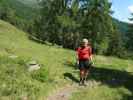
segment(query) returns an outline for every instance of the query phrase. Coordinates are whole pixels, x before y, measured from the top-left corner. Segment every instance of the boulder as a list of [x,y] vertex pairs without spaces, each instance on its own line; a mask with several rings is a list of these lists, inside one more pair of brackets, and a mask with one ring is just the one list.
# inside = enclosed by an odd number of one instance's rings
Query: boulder
[[39,70],[40,69],[40,65],[36,62],[38,61],[30,61],[28,64],[28,71],[30,72],[35,70]]

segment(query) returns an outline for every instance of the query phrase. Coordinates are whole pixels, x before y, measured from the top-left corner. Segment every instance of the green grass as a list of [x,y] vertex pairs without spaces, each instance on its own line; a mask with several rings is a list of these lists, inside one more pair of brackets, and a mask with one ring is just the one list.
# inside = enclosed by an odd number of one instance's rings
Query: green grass
[[[39,44],[29,40],[28,39],[25,33],[17,29],[13,26],[7,23],[0,20],[0,54],[1,56],[5,56],[7,57],[13,55],[17,56],[21,58],[32,60],[35,60],[39,62],[39,64],[43,65],[42,68],[47,70],[48,72],[48,81],[44,82],[40,81],[40,77],[36,77],[39,79],[33,78],[32,80],[38,81],[36,83],[32,82],[38,87],[42,86],[41,88],[45,90],[45,92],[41,92],[44,94],[40,96],[42,96],[46,97],[47,94],[49,90],[51,91],[56,88],[63,85],[67,82],[64,78],[63,74],[68,71],[69,72],[73,68],[69,68],[66,64],[65,66],[65,62],[72,61],[74,60],[73,57],[74,56],[73,51],[65,50],[56,46],[51,46]],[[31,77],[29,77],[29,80],[28,78],[25,84],[30,85],[31,82]],[[18,97],[22,95],[18,93],[15,95],[10,94],[9,96],[13,97],[15,96]],[[4,65],[7,69],[8,71],[8,67],[13,66],[11,67],[15,66],[11,64],[7,67],[6,64],[5,63],[1,64]],[[24,88],[20,86],[18,89],[18,90]],[[19,67],[19,65],[13,68],[17,70],[16,67]],[[19,75],[19,73],[14,73],[15,75]],[[26,76],[28,72],[24,72]],[[2,74],[4,74],[4,71],[1,71]],[[34,96],[31,91],[30,91],[32,96]],[[20,78],[17,79],[20,80],[24,77]],[[4,75],[6,79],[6,77],[8,75]],[[12,88],[13,91],[16,88]],[[7,60],[7,64],[9,60]],[[33,72],[33,74],[37,74],[35,73]],[[33,77],[36,75],[32,75]],[[5,81],[7,84],[8,82],[7,80],[7,82]],[[24,82],[26,81],[21,80]],[[10,85],[12,85],[11,82]],[[10,77],[9,80],[10,82]],[[42,71],[41,73],[43,73]],[[43,76],[42,74],[41,76]],[[38,83],[39,81],[39,85]],[[32,98],[31,100],[33,100]],[[36,98],[35,100],[37,100]],[[44,72],[45,74],[45,71]]]
[[100,83],[100,85],[94,85],[96,84],[91,85],[86,88],[80,89],[75,93],[74,92],[70,100],[81,100],[82,97],[82,100],[132,100],[133,98],[133,85],[132,87],[133,79],[133,69],[132,64],[133,66],[133,61],[128,60],[124,60],[112,57],[95,56],[95,67],[91,69],[91,73],[89,78],[87,79],[90,80],[92,82]]
[[[132,95],[131,94],[127,89],[123,88],[119,88],[115,89],[109,88],[110,87],[103,85],[105,86],[100,86],[93,88],[88,88],[81,90],[79,91],[81,92],[78,92],[74,93],[72,98],[70,99],[73,100],[81,100],[81,96],[82,98],[82,100],[129,100],[129,99],[126,99],[128,98],[123,96],[126,95],[124,96],[128,95]],[[130,99],[130,100],[131,100],[133,99]]]
[[[47,81],[42,84],[42,82],[37,80],[34,78],[35,76],[38,77],[38,75],[33,73],[29,73],[27,70],[27,68],[26,64],[28,60],[26,60],[22,58],[18,58],[12,59],[8,57],[4,56],[1,56],[0,59],[0,77],[0,99],[7,100],[19,100],[25,97],[26,97],[31,100],[36,100],[38,98],[43,98],[43,94],[45,94],[48,92],[44,90],[50,85],[47,82]],[[40,68],[41,71],[46,72],[45,70],[41,69]],[[47,77],[42,77],[46,80],[47,80]],[[48,75],[46,74],[44,73],[44,75]],[[31,76],[35,75],[34,76],[34,77]]]
[[[5,22],[0,20],[0,76],[0,99],[3,100],[19,100],[19,99],[24,97],[28,97],[28,100],[42,100],[42,98],[46,98],[47,95],[52,93],[52,92],[60,87],[62,87],[66,84],[73,82],[77,82],[79,78],[78,74],[78,70],[75,70],[74,65],[75,62],[74,51],[69,50],[61,48],[57,46],[53,46],[40,44],[32,41],[27,38],[27,34],[19,30],[13,26]],[[94,80],[97,82],[101,82],[101,85],[97,86],[93,88],[88,87],[88,88],[79,89],[77,92],[72,94],[71,100],[81,100],[81,98],[83,98],[82,100],[118,100],[132,100],[133,94],[133,87],[132,85],[133,81],[133,76],[131,72],[133,72],[133,61],[131,60],[124,60],[112,57],[96,56],[94,56],[94,60],[95,66],[92,70],[92,74],[89,78],[90,80]],[[37,71],[32,72],[28,73],[27,63],[32,60],[35,60],[41,64],[41,69]],[[16,58],[11,58],[8,56],[13,56],[11,55],[19,56]],[[65,75],[68,78],[64,78]],[[115,79],[115,82],[113,82],[113,79]]]

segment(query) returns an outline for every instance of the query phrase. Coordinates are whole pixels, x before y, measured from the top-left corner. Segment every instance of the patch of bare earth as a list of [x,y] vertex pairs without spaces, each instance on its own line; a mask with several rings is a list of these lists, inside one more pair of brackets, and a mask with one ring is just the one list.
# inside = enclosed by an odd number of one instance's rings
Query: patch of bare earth
[[47,100],[69,100],[70,96],[71,98],[72,93],[77,91],[82,88],[83,89],[87,88],[88,87],[94,88],[96,86],[100,85],[101,83],[94,81],[90,81],[86,82],[89,84],[85,87],[83,86],[80,86],[77,84],[68,85],[60,89],[54,93],[52,94],[48,97],[47,96]]
[[58,90],[57,92],[56,90],[56,93],[50,95],[47,99],[48,100],[69,100],[69,98],[74,91],[76,91],[76,86],[74,85],[68,85],[64,87],[63,88]]

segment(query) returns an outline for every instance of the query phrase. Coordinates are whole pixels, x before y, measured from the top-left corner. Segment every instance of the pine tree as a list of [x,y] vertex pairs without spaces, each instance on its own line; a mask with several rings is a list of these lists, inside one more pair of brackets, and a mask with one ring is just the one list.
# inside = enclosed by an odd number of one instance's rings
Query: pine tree
[[94,46],[94,51],[97,53],[106,52],[102,50],[106,50],[107,46],[104,49],[104,47],[100,45],[104,43],[102,42],[108,42],[108,35],[112,33],[113,29],[111,14],[111,9],[110,11],[111,5],[112,4],[107,1],[109,0],[89,0],[89,1],[87,0],[86,2],[88,1],[87,5],[86,3],[85,15],[86,18],[84,20],[82,28],[83,26],[83,32],[85,36],[85,37],[89,38],[92,42],[93,48]]
[[70,4],[70,5],[67,6],[67,8],[64,13],[60,16],[58,16],[58,21],[62,29],[62,35],[61,33],[62,39],[63,47],[67,48],[71,48],[73,49],[77,47],[78,46],[81,39],[81,35],[79,31],[80,31],[80,27],[81,25],[79,20],[81,19],[80,15],[79,14],[79,9],[80,11],[79,4],[79,0],[73,0],[70,2],[69,0]]
[[124,46],[124,42],[123,44],[121,33],[116,29],[112,35],[111,35],[108,48],[106,54],[110,56],[110,55],[117,56],[123,58],[126,56],[126,52]]
[[66,2],[63,0],[41,0],[40,3],[41,8],[40,11],[40,17],[38,21],[36,22],[39,24],[40,24],[38,28],[39,28],[38,32],[37,33],[41,36],[40,40],[41,39],[44,41],[49,41],[53,43],[59,43],[59,39],[60,41],[58,31],[60,27],[57,21],[57,16],[61,15],[64,11],[66,7]]
[[[115,25],[111,16],[112,13],[111,8],[111,3],[107,0],[41,0],[40,4],[41,6],[40,12],[40,16],[38,18],[35,22],[35,24],[36,28],[33,28],[37,31],[35,35],[37,38],[43,41],[47,41],[61,45],[66,48],[70,48],[72,49],[76,48],[79,44],[82,38],[88,38],[92,43],[95,53],[103,54],[107,53],[110,55],[118,55],[122,43],[120,34],[115,26]],[[116,45],[112,45],[113,42]]]

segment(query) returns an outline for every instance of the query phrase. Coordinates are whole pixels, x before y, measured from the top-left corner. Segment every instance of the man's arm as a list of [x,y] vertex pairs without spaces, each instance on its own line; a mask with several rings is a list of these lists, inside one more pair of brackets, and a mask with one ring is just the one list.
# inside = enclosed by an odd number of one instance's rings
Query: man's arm
[[90,53],[90,61],[93,62],[93,58],[92,49],[91,46],[89,51]]

